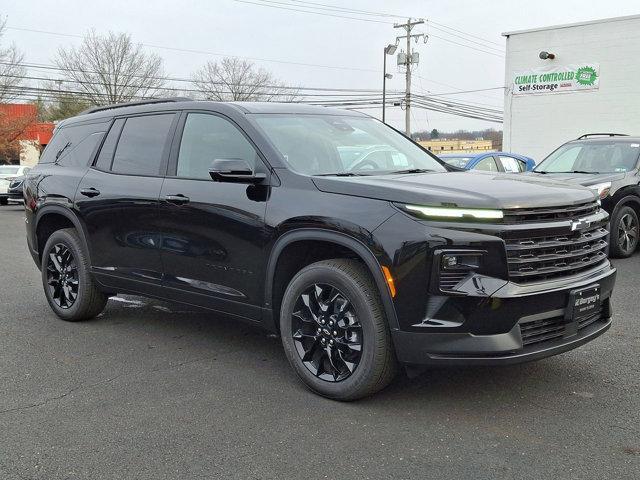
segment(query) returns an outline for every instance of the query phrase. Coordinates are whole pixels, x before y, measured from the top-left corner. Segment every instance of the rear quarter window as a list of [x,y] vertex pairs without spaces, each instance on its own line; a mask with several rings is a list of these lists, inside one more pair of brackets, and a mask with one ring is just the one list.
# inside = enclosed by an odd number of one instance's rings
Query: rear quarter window
[[93,156],[96,148],[108,126],[108,123],[98,123],[96,124],[74,125],[58,129],[49,145],[44,150],[39,163],[57,163],[64,166],[86,166],[93,160]]

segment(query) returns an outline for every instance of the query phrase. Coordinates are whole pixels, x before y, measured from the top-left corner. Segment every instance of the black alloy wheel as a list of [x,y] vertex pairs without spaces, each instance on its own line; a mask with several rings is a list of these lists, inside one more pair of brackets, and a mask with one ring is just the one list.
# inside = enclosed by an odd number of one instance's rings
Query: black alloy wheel
[[614,211],[611,222],[610,246],[611,252],[611,256],[615,258],[626,258],[632,255],[638,246],[640,230],[640,225],[637,212],[632,206],[623,204]]
[[309,389],[319,394],[335,400],[350,401],[368,396],[386,387],[393,379],[397,370],[397,363],[382,297],[372,274],[364,264],[354,259],[340,259],[320,260],[306,266],[294,275],[284,293],[282,299],[279,324],[282,342],[286,356],[295,373]]
[[42,250],[41,261],[41,276],[46,298],[51,308],[57,316],[66,321],[80,321],[94,318],[103,310],[107,302],[107,295],[101,291],[91,275],[89,257],[85,249],[85,245],[75,229],[69,228],[54,231],[47,240]]
[[78,296],[79,284],[78,268],[74,257],[71,251],[64,244],[58,243],[53,246],[48,252],[47,271],[47,281],[52,300],[61,308],[67,309],[73,306]]
[[618,243],[622,252],[629,255],[634,252],[638,242],[638,220],[636,216],[629,212],[627,212],[622,215],[618,224],[617,235]]
[[327,284],[314,284],[306,289],[297,300],[292,314],[291,331],[296,350],[306,368],[316,377],[329,382],[339,382],[349,377],[357,367],[362,356],[363,340],[363,331],[353,305],[344,294],[335,287]]

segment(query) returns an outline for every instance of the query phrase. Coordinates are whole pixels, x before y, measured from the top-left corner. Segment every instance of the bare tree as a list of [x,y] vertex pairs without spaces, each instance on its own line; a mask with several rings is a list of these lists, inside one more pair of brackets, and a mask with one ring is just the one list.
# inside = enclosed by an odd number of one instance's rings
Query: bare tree
[[156,96],[165,83],[162,58],[154,54],[145,53],[141,46],[133,43],[130,35],[124,33],[118,34],[111,32],[105,36],[101,36],[92,31],[84,37],[82,44],[78,47],[60,48],[55,59],[56,64],[66,78],[72,81],[69,90],[82,91],[82,97],[95,105],[101,105],[125,102],[146,97]]
[[[17,87],[23,82],[26,70],[23,64],[24,57],[14,44],[3,48],[0,43],[0,103],[6,102],[16,97],[18,93]],[[6,19],[0,18],[0,41],[4,33],[6,26]]]
[[272,74],[249,61],[244,60],[233,57],[226,57],[218,62],[209,62],[193,75],[193,81],[196,87],[205,99],[219,101],[294,101],[297,95],[295,88],[288,87],[282,82],[276,79]]

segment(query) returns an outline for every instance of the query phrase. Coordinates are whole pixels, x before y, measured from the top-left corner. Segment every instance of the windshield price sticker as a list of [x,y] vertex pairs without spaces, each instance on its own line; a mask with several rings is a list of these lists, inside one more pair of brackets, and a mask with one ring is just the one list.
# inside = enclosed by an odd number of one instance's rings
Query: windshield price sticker
[[517,72],[514,73],[512,88],[513,95],[530,95],[552,93],[558,93],[571,91],[594,90],[599,88],[600,69],[599,64],[591,63],[579,64]]

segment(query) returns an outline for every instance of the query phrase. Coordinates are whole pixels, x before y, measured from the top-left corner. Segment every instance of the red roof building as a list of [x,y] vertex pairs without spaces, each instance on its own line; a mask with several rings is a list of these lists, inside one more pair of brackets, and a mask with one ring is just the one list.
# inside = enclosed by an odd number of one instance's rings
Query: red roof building
[[55,124],[50,122],[37,122],[37,109],[36,105],[30,104],[0,104],[0,122],[23,118],[32,118],[33,121],[18,138],[20,140],[35,141],[41,146],[47,145],[52,137]]

